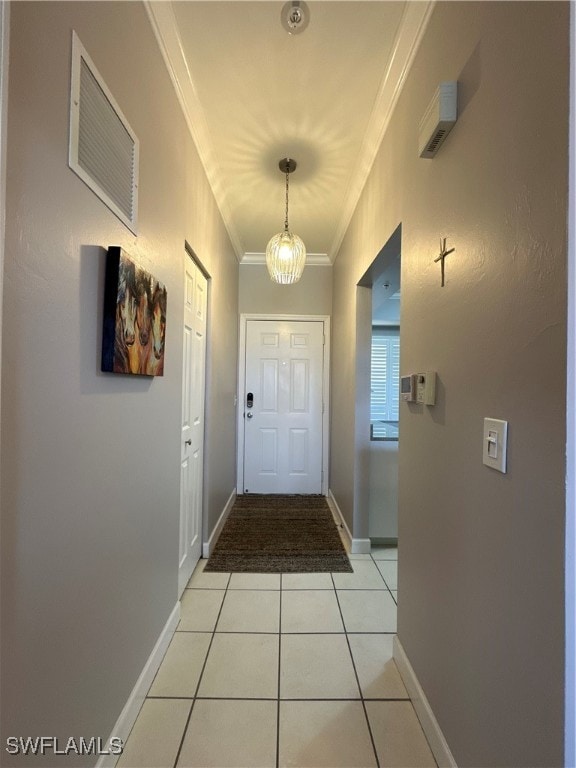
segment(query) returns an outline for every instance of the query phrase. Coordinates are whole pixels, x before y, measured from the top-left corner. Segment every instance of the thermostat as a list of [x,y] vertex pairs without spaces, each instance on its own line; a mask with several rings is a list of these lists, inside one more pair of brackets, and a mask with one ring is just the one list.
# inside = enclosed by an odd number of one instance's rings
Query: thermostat
[[400,380],[400,391],[401,399],[408,402],[414,402],[416,399],[416,376],[412,374],[410,375],[402,376]]
[[416,384],[416,402],[419,403],[430,406],[435,405],[436,399],[436,371],[428,371],[421,373],[415,374]]

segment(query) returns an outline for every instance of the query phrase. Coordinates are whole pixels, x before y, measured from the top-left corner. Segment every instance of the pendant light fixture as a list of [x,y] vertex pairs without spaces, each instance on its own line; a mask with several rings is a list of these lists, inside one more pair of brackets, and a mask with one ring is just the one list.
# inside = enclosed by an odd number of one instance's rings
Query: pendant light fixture
[[266,262],[270,278],[275,282],[281,284],[292,284],[297,282],[301,276],[306,262],[306,248],[300,237],[290,232],[288,222],[289,186],[289,174],[295,170],[297,165],[293,159],[285,158],[279,161],[279,169],[286,175],[286,206],[284,230],[271,238],[266,249]]

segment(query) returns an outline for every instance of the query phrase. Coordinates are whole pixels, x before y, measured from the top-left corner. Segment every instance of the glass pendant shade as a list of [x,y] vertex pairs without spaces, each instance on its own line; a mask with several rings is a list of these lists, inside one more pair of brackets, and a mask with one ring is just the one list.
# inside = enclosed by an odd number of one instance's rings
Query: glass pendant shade
[[270,278],[278,284],[289,284],[296,283],[300,278],[304,270],[306,259],[306,248],[300,237],[286,230],[273,236],[268,243],[266,250],[266,262]]
[[273,236],[268,243],[266,250],[266,263],[271,280],[282,285],[295,283],[299,280],[305,267],[306,255],[306,248],[301,238],[289,231],[288,213],[289,201],[289,176],[297,167],[296,160],[285,158],[279,161],[278,167],[285,175],[285,214],[284,231]]

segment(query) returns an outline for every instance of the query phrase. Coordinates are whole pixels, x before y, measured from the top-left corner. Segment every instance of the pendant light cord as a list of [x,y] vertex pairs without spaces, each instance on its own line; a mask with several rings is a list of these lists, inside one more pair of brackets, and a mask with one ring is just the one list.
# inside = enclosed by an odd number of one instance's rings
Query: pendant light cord
[[287,168],[286,173],[286,209],[285,220],[284,231],[288,233],[288,208],[289,186],[289,172]]

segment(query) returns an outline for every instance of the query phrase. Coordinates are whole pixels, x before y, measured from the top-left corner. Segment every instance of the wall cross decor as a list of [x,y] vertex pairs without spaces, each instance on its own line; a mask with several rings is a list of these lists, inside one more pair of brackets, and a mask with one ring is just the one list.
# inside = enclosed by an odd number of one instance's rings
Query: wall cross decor
[[440,252],[439,256],[434,259],[434,263],[435,262],[441,261],[441,287],[444,287],[445,283],[445,260],[446,256],[455,251],[455,247],[449,250],[446,250],[446,238],[440,238]]

